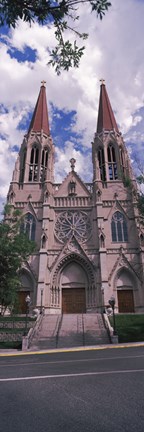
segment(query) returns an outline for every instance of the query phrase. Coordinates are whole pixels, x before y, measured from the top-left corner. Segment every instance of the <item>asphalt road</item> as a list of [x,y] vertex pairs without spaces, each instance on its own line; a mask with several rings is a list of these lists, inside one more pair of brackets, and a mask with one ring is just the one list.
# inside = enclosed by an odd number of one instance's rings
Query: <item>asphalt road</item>
[[0,432],[39,432],[86,432],[137,432],[144,432],[144,347],[116,349],[49,354],[42,354],[13,357],[0,357]]

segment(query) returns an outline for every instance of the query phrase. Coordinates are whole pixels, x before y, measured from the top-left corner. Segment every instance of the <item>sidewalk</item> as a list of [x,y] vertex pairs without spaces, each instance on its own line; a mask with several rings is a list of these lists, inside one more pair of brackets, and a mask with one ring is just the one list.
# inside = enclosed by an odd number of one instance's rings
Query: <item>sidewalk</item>
[[54,349],[44,350],[31,351],[31,350],[24,351],[14,350],[0,350],[0,357],[18,356],[35,355],[49,354],[65,352],[87,351],[97,350],[120,349],[135,347],[144,347],[144,342],[134,342],[132,343],[121,343],[114,345],[115,344],[102,345],[84,346],[69,348]]

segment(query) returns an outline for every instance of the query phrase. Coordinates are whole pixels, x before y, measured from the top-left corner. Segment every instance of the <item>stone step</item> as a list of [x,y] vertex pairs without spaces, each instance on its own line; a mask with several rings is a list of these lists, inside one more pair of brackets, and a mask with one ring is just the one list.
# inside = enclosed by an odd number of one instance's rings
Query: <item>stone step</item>
[[32,342],[31,348],[40,350],[45,349],[64,348],[86,346],[98,345],[105,344],[110,344],[109,339],[103,321],[101,314],[74,314],[54,315],[48,315],[43,317],[42,325],[37,335]]
[[48,337],[46,338],[52,337],[56,337],[60,320],[61,320],[61,316],[59,315],[46,315],[48,316],[44,316],[43,319],[41,327],[39,331],[38,335],[40,338],[43,337]]

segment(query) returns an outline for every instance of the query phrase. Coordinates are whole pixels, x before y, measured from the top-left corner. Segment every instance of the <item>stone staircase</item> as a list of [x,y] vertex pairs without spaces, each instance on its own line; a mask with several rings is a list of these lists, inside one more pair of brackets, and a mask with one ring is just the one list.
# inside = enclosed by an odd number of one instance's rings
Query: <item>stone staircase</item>
[[102,315],[98,313],[96,314],[91,313],[89,314],[75,314],[53,315],[47,315],[43,317],[42,324],[39,331],[35,337],[32,341],[30,348],[32,350],[40,350],[60,348],[67,348],[85,346],[89,346],[105,344],[109,344],[110,342],[107,332],[104,326]]
[[47,315],[43,317],[42,323],[38,332],[35,336],[31,343],[30,349],[42,350],[49,349],[53,349],[57,347],[57,337],[61,320],[61,315]]

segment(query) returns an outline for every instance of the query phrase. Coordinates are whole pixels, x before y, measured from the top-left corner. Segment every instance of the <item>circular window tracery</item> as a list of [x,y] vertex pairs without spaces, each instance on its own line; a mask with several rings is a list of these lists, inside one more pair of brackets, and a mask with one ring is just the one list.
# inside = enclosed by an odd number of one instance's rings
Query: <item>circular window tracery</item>
[[83,212],[79,211],[74,212],[70,211],[65,211],[58,216],[55,226],[55,234],[59,241],[64,242],[70,238],[72,234],[81,242],[86,242],[90,236],[91,234],[91,227],[90,220],[87,214]]

